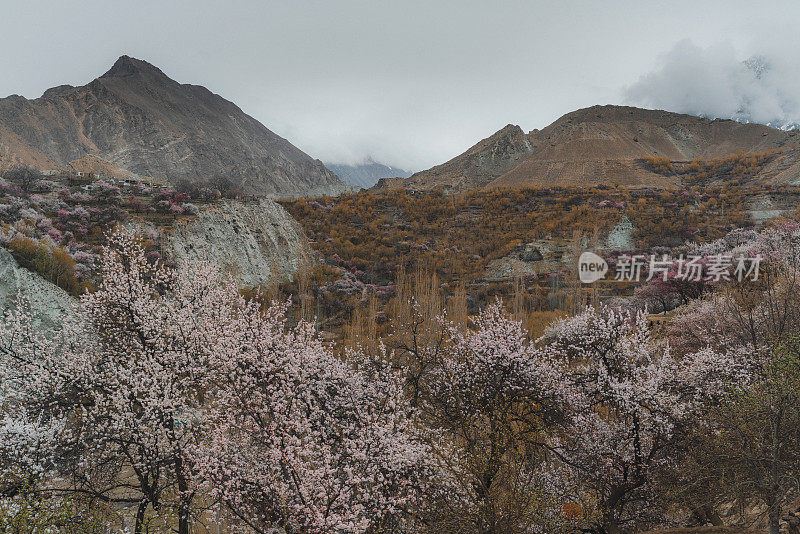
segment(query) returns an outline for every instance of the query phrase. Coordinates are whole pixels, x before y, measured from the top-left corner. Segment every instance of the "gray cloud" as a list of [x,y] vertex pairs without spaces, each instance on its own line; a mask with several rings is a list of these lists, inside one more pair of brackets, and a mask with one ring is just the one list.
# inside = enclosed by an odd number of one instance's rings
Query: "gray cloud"
[[[690,88],[693,75],[678,85],[666,76],[636,83],[642,73],[651,71],[676,42],[689,39],[709,60],[695,65],[697,78],[716,60],[724,65],[714,79],[724,80],[740,61],[758,52],[747,48],[757,28],[773,29],[775,21],[800,19],[800,4],[791,1],[713,0],[704,1],[572,0],[565,2],[542,0],[230,0],[87,0],[68,2],[61,0],[0,0],[0,74],[0,96],[15,93],[38,98],[46,88],[65,83],[81,86],[108,69],[119,55],[126,54],[152,62],[180,82],[200,84],[238,104],[242,109],[313,156],[329,162],[355,162],[370,157],[396,167],[418,170],[446,160],[511,122],[526,130],[541,128],[568,111],[596,104],[622,103],[626,95],[621,88],[632,86],[627,95],[652,105],[728,115],[738,104],[742,91],[719,81],[695,104],[691,98],[677,98],[675,90]],[[784,70],[779,49],[762,52],[775,67],[769,77],[779,77]],[[768,100],[745,85],[745,93],[758,102],[758,117],[770,115]],[[731,52],[712,44],[728,40]],[[773,87],[787,84],[778,78]]]
[[800,52],[781,35],[774,36],[742,51],[727,43],[701,47],[688,40],[682,41],[660,59],[658,68],[627,88],[624,95],[631,104],[717,118],[725,118],[769,124],[776,127],[795,127],[800,123]]

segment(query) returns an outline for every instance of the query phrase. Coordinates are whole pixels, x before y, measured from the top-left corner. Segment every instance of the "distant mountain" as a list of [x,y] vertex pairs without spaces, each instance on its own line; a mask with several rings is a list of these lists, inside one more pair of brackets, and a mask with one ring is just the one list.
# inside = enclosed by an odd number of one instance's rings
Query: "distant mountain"
[[534,130],[526,134],[517,126],[509,125],[445,163],[413,175],[402,184],[411,189],[443,188],[453,190],[500,187],[567,185],[576,186],[612,183],[632,187],[673,187],[679,184],[678,178],[655,173],[640,162],[643,157],[662,157],[677,161],[718,158],[738,151],[753,152],[776,150],[781,152],[764,170],[763,181],[769,183],[800,183],[800,139],[797,131],[784,131],[759,124],[745,124],[731,120],[714,120],[664,111],[618,106],[594,106],[567,114],[542,130]]
[[88,163],[107,172],[132,173],[164,180],[171,183],[216,184],[235,188],[246,194],[306,194],[335,193],[347,188],[321,161],[312,158],[246,114],[234,104],[200,86],[177,83],[150,63],[123,55],[104,75],[81,87],[61,86],[49,89],[39,98],[31,100],[15,95],[0,100],[0,169],[26,164],[42,169],[85,168]]
[[387,178],[408,178],[412,173],[404,170],[392,167],[370,160],[363,163],[355,165],[325,163],[326,167],[333,171],[338,177],[346,183],[355,186],[367,189],[375,185],[380,179]]

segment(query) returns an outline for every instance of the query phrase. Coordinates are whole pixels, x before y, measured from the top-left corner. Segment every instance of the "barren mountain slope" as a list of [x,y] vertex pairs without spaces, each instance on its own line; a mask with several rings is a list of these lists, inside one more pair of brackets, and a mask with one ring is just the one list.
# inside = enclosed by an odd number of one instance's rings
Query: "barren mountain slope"
[[105,164],[142,175],[162,178],[174,184],[184,181],[200,184],[225,181],[249,194],[274,194],[335,193],[343,188],[342,182],[318,160],[313,159],[245,113],[235,105],[201,86],[177,83],[148,62],[122,56],[107,73],[82,87],[62,86],[47,90],[42,97],[32,100],[17,96],[0,99],[0,169],[26,163],[41,168],[67,167],[71,162],[90,156],[104,160]]
[[771,183],[791,183],[800,177],[800,141],[794,131],[786,132],[758,124],[745,124],[729,120],[714,120],[663,111],[617,106],[595,106],[567,114],[542,130],[535,130],[526,135],[519,127],[509,125],[450,161],[412,176],[404,185],[411,189],[471,189],[483,187],[503,187],[564,185],[579,186],[601,183],[615,183],[631,187],[673,187],[679,184],[679,177],[654,173],[641,163],[641,158],[656,156],[678,161],[719,158],[738,151],[753,152],[780,151],[763,171],[763,181]]
[[653,173],[636,161],[641,158],[656,156],[682,161],[698,158],[709,159],[718,158],[738,151],[755,152],[782,149],[797,145],[793,134],[758,124],[744,124],[730,120],[714,120],[662,111],[616,106],[595,106],[567,114],[543,130],[531,132],[529,138],[535,147],[533,152],[516,167],[492,182],[490,186],[546,185],[556,183],[564,185],[580,185],[615,182],[627,186],[654,186],[667,187],[677,185],[674,179]]
[[484,187],[496,178],[515,167],[533,148],[528,138],[519,126],[509,124],[491,136],[481,141],[462,154],[442,164],[427,170],[416,173],[410,177],[406,183],[411,189],[428,189],[439,187],[462,189],[472,189]]

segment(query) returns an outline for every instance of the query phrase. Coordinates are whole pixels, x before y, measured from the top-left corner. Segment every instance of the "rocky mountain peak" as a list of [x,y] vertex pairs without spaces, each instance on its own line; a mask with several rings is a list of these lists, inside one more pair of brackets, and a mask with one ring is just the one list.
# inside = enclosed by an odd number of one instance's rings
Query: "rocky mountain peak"
[[134,58],[126,55],[121,55],[114,64],[101,78],[120,78],[141,75],[148,75],[166,78],[168,77],[157,67],[145,61]]
[[26,164],[41,169],[71,169],[123,177],[134,174],[179,186],[210,187],[234,193],[263,195],[336,194],[348,188],[319,161],[314,159],[243,112],[238,106],[201,86],[178,83],[146,61],[123,54],[104,75],[81,87],[60,86],[46,91],[41,99],[29,100],[22,97],[0,98],[0,170]]
[[507,124],[507,125],[494,134],[493,137],[500,136],[513,136],[518,135],[524,133],[520,126],[512,124]]

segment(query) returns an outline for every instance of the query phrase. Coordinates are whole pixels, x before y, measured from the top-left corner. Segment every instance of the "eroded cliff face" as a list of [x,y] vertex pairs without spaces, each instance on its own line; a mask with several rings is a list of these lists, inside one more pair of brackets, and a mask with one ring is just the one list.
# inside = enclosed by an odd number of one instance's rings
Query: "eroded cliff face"
[[[178,264],[203,260],[213,262],[234,275],[241,286],[252,287],[292,278],[300,268],[311,263],[311,252],[302,228],[282,207],[268,198],[249,201],[223,200],[202,209],[196,217],[178,222],[173,226],[163,230],[164,250]],[[0,246],[0,313],[17,309],[22,302],[30,309],[35,330],[45,333],[55,330],[67,319],[77,312],[78,301],[63,290],[36,274],[20,266],[8,250]]]
[[201,210],[196,218],[177,224],[168,238],[168,251],[179,264],[203,260],[213,262],[234,275],[241,286],[252,287],[259,285],[271,285],[277,275],[280,279],[291,278],[302,265],[310,261],[310,249],[301,227],[282,207],[270,199],[263,198],[258,200],[248,201],[225,200]]
[[17,310],[19,303],[18,296],[29,306],[33,322],[32,327],[43,333],[56,329],[68,315],[74,313],[74,305],[78,302],[61,289],[38,275],[20,267],[7,249],[0,248],[0,311],[4,313],[8,310]]

